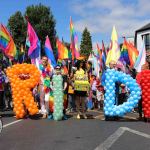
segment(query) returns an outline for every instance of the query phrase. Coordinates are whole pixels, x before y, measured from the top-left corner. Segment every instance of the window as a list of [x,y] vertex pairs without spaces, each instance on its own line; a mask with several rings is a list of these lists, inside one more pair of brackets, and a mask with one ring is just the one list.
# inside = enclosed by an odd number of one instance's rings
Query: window
[[147,52],[150,52],[150,34],[146,34],[144,35],[145,43],[145,47]]
[[146,51],[146,58],[149,63],[150,63],[150,33],[148,34],[142,35],[142,38],[144,38]]

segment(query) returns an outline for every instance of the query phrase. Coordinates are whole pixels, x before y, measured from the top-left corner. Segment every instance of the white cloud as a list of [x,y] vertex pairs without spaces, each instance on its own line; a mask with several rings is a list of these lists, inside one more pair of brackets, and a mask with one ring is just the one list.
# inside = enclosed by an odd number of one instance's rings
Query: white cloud
[[130,0],[125,1],[121,0],[76,0],[78,1],[74,1],[71,9],[75,14],[79,16],[80,19],[74,22],[75,29],[81,33],[86,26],[92,34],[99,33],[99,34],[103,33],[108,34],[110,35],[113,25],[115,25],[120,37],[123,36],[133,36],[136,30],[146,24],[150,22],[150,18],[149,14],[150,10],[149,0],[137,0],[137,2]]

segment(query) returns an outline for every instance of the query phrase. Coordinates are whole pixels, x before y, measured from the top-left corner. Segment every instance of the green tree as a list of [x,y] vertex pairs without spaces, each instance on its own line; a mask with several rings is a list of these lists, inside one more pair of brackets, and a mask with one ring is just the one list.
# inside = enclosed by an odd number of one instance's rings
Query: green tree
[[18,50],[20,50],[21,43],[22,44],[24,45],[26,37],[26,24],[23,16],[20,11],[17,11],[14,15],[10,16],[9,20],[8,21],[8,25],[7,25],[9,29],[11,32],[11,34],[13,38],[15,43]]
[[41,41],[41,46],[42,50],[44,49],[44,45],[47,34],[48,35],[50,39],[52,47],[54,51],[55,54],[56,52],[56,32],[55,28],[56,22],[50,9],[50,8],[41,4],[37,5],[32,5],[27,7],[25,12],[25,16],[29,17],[28,18],[28,19],[35,30],[38,36],[40,41]]
[[85,28],[82,34],[82,36],[80,48],[80,54],[84,56],[88,57],[92,51],[92,41],[90,33],[87,28]]
[[42,54],[44,54],[44,47],[46,36],[48,35],[50,39],[52,47],[55,53],[56,53],[56,32],[55,28],[56,22],[50,9],[50,8],[41,4],[37,5],[32,5],[27,7],[25,12],[24,16],[22,15],[20,11],[18,11],[10,17],[8,21],[8,25],[7,25],[10,30],[13,37],[15,43],[17,47],[17,49],[20,49],[20,45],[22,44],[25,45],[25,41],[27,36],[27,22],[24,17],[27,16],[29,21],[35,30],[40,41],[41,42]]

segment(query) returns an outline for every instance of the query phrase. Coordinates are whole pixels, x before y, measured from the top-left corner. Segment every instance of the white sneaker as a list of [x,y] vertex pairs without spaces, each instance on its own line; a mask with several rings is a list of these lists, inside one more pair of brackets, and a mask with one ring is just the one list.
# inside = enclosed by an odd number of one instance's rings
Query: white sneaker
[[80,119],[80,114],[78,114],[77,117],[77,119]]
[[87,117],[84,113],[83,115],[83,118],[86,119],[87,119]]

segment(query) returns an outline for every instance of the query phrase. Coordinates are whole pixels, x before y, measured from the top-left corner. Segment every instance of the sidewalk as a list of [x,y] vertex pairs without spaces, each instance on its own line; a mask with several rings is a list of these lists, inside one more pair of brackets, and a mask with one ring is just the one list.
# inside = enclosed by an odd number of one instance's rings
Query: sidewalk
[[[96,119],[105,120],[103,111],[101,109],[100,111],[96,109],[92,110],[88,110],[86,113],[87,117],[87,119]],[[136,112],[132,113],[134,112],[132,112],[127,114],[122,118],[118,120],[125,120],[123,121],[128,120],[135,121],[137,120],[138,122],[138,113]],[[7,111],[1,112],[0,110],[0,116],[2,116],[4,118],[10,118],[14,116],[14,115],[13,111]],[[67,112],[67,115],[72,116],[70,117],[76,119],[77,113],[78,112]],[[81,117],[82,119],[82,116]]]
[[[96,109],[92,110],[88,110],[86,113],[87,117],[87,119],[96,119],[105,120],[103,111],[101,109],[100,111]],[[130,121],[128,120],[135,121],[137,120],[138,121],[137,117],[138,119],[138,113],[136,112],[132,113],[134,112],[132,112],[127,114],[122,118],[118,120],[125,120],[123,121],[127,120]],[[77,113],[78,112],[70,112],[68,113],[67,111],[67,115],[72,115],[74,119],[75,117],[76,119]]]

